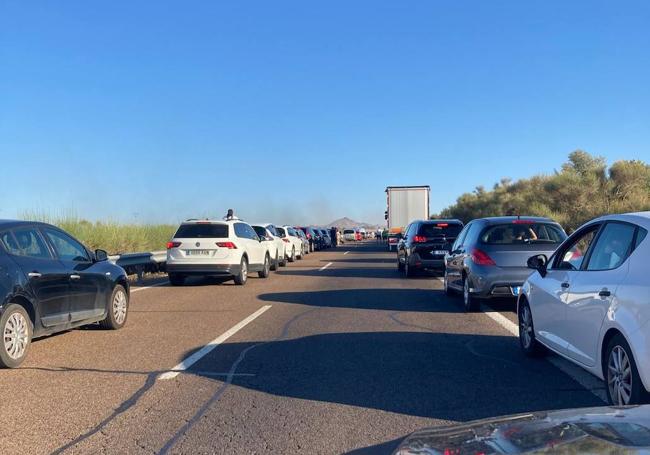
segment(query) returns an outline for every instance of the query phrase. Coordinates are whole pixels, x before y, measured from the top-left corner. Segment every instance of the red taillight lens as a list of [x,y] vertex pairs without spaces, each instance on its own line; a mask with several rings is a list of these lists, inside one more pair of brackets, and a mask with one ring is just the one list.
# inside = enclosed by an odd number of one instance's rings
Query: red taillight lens
[[216,244],[218,247],[230,249],[237,249],[237,246],[232,242],[216,242]]
[[421,236],[417,235],[415,237],[414,235],[413,241],[416,243],[423,243],[427,242],[427,238],[425,236]]
[[513,224],[534,224],[534,221],[528,220],[517,219],[513,221]]
[[286,238],[282,238],[282,241],[286,243],[290,243],[290,240]]
[[171,242],[167,242],[166,247],[167,249],[176,248],[180,246],[181,244],[181,242],[173,242],[169,241]]
[[440,227],[447,227],[450,225],[447,223],[439,223],[435,226]]
[[471,258],[474,263],[478,265],[484,265],[489,266],[496,265],[494,261],[488,254],[483,251],[479,249],[474,249],[471,253]]

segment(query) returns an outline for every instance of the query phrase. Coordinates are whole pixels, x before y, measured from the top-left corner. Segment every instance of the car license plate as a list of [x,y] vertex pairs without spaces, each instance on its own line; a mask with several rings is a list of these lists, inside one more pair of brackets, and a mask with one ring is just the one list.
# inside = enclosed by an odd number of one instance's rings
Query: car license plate
[[191,256],[206,256],[210,254],[210,250],[200,250],[196,249],[198,250],[186,250],[186,255]]
[[519,296],[521,292],[521,286],[513,286],[512,288],[512,292],[514,296]]
[[443,256],[447,254],[449,252],[445,250],[436,250],[432,252],[434,253],[432,254],[437,255],[443,255]]

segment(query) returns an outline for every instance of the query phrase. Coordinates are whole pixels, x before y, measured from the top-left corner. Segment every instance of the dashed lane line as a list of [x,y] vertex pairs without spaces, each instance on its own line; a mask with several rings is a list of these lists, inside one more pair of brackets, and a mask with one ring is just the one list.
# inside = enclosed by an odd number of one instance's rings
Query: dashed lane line
[[130,290],[131,293],[140,291],[160,286],[166,285],[169,283],[166,281],[164,282],[158,283],[147,286],[135,288]]
[[322,271],[326,269],[333,264],[331,263],[333,262],[330,262],[328,263],[319,269],[319,271]]
[[211,341],[198,351],[188,357],[169,371],[161,374],[158,378],[160,380],[165,380],[174,378],[181,372],[186,370],[225,341],[258,317],[272,307],[271,305],[265,305],[218,337]]

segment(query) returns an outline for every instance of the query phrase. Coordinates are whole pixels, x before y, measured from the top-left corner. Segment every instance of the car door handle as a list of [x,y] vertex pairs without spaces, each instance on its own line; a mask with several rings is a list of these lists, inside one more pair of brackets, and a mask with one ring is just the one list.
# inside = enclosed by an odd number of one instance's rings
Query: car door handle
[[601,290],[598,295],[601,297],[609,297],[611,296],[611,292],[607,290]]
[[42,274],[38,272],[29,272],[28,275],[28,277],[33,278],[38,278],[42,276]]
[[78,280],[82,277],[80,275],[76,274],[72,274],[71,276],[70,274],[70,279],[73,280]]
[[562,288],[566,288],[565,289],[570,287],[570,284],[567,282],[563,282],[561,285]]

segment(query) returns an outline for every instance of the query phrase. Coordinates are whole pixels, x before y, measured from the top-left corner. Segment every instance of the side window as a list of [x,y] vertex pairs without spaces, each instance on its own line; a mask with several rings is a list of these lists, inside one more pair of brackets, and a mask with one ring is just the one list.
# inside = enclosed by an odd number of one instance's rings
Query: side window
[[595,225],[597,226],[592,226],[581,232],[568,244],[558,251],[555,259],[553,262],[553,269],[572,270],[578,270],[581,268],[590,246],[592,243],[601,225]]
[[461,231],[458,236],[452,247],[452,251],[456,251],[461,246],[462,246],[466,236],[469,229],[471,229],[472,224],[471,222],[465,226]]
[[254,240],[259,241],[260,238],[253,228],[249,225],[245,225],[246,231],[248,238]]
[[90,259],[86,250],[80,243],[71,237],[64,233],[56,230],[46,228],[45,233],[52,244],[57,254],[61,260],[67,260],[79,262],[90,262]]
[[483,227],[480,222],[475,222],[470,224],[466,234],[463,240],[462,246],[467,246],[476,241],[478,236],[479,236],[479,232]]
[[246,238],[245,225],[246,227],[246,225],[242,223],[235,223],[234,226],[235,235],[240,238]]
[[648,231],[646,229],[639,227],[636,236],[634,249],[638,248],[638,247],[645,238],[647,234]]
[[605,225],[595,244],[589,258],[586,270],[594,271],[603,270],[610,270],[619,267],[627,258],[632,248],[636,226],[630,224],[611,222]]
[[13,255],[31,257],[41,259],[51,259],[51,255],[42,237],[37,229],[27,227],[14,229],[12,233],[8,231],[0,234],[0,239],[8,252]]

